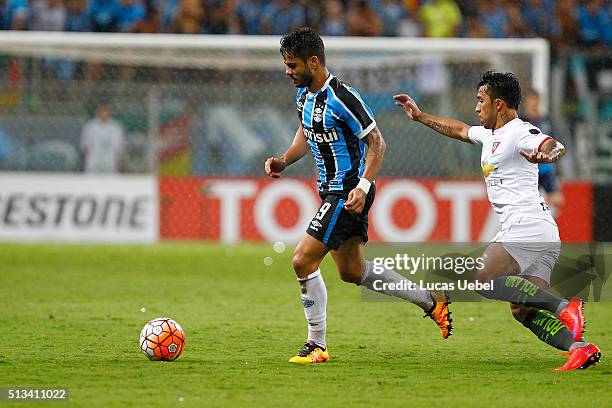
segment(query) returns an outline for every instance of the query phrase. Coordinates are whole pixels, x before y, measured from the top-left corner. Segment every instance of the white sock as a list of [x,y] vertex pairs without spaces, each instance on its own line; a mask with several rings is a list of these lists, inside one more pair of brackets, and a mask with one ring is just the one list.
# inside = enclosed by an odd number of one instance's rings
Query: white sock
[[[429,291],[416,288],[410,280],[390,269],[381,266],[377,266],[377,272],[374,271],[374,262],[365,260],[365,268],[362,278],[361,285],[373,291],[400,298],[406,300],[419,306],[425,311],[429,311],[433,306],[433,300]],[[392,289],[387,286],[381,284],[392,284],[397,287]],[[408,288],[409,284],[414,287]],[[396,289],[399,285],[400,289]]]
[[326,316],[327,290],[319,268],[317,270],[306,277],[302,279],[298,278],[301,288],[301,300],[304,307],[304,313],[308,323],[308,341],[313,342],[322,348],[326,348]]

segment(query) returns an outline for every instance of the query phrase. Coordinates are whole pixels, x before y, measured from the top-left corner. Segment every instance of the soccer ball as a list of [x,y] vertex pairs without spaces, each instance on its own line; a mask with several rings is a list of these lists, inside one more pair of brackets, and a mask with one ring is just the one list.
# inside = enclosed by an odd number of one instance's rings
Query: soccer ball
[[143,352],[150,360],[157,361],[172,361],[177,359],[183,352],[185,344],[185,335],[180,325],[175,321],[166,317],[159,317],[148,322],[143,328],[140,335],[140,347]]

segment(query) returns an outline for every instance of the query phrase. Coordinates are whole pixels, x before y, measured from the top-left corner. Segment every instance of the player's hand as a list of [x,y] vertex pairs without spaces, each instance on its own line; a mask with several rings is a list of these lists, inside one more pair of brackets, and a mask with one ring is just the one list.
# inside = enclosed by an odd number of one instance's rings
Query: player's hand
[[422,113],[415,101],[407,94],[398,94],[393,97],[395,104],[404,110],[408,117],[413,120],[418,120],[419,115]]
[[279,178],[282,171],[286,168],[286,164],[284,160],[276,157],[271,157],[266,160],[265,165],[265,171],[267,175],[273,178]]
[[554,151],[550,154],[540,151],[536,148],[529,153],[528,153],[523,150],[520,151],[520,154],[528,160],[529,162],[537,164],[542,163],[552,163],[558,161],[561,156],[560,151]]
[[365,191],[360,188],[356,188],[351,190],[348,196],[348,198],[343,207],[348,211],[352,213],[360,214],[363,210],[365,205],[366,195]]

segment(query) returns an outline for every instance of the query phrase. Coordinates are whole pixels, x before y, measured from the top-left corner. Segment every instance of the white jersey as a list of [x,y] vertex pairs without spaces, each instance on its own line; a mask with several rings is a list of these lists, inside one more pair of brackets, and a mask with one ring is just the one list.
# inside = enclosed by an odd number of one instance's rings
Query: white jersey
[[518,220],[521,216],[525,217],[542,219],[556,224],[538,189],[538,165],[527,161],[520,153],[521,149],[529,153],[534,149],[539,148],[551,137],[542,133],[538,128],[529,123],[517,118],[507,123],[499,129],[491,130],[481,126],[473,126],[469,128],[468,137],[473,143],[482,144],[481,165],[487,188],[488,198],[499,218],[503,230]]
[[81,148],[85,153],[85,171],[96,173],[112,173],[117,172],[120,159],[124,146],[123,128],[116,122],[112,120],[102,121],[98,119],[93,119],[85,125],[82,131],[81,144]]

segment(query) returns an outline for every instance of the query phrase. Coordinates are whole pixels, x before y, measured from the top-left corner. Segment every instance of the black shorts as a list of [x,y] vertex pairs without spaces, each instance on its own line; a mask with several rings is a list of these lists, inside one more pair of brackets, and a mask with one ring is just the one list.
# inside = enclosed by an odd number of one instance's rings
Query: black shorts
[[306,232],[313,237],[334,250],[337,250],[343,242],[354,236],[360,236],[363,242],[368,242],[368,212],[372,205],[375,195],[375,184],[372,184],[370,189],[366,197],[364,208],[361,214],[353,214],[344,209],[344,205],[347,199],[346,195],[333,194],[329,193],[325,195],[321,196],[322,202],[321,206],[311,221]]
[[554,172],[546,173],[539,176],[539,186],[547,193],[551,193],[560,189],[559,188]]

